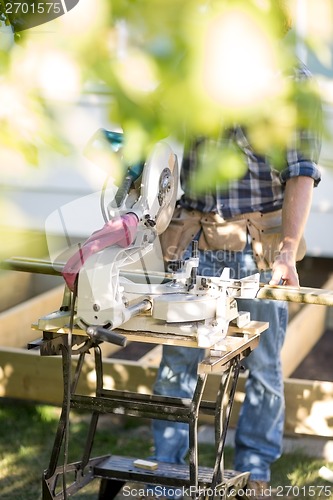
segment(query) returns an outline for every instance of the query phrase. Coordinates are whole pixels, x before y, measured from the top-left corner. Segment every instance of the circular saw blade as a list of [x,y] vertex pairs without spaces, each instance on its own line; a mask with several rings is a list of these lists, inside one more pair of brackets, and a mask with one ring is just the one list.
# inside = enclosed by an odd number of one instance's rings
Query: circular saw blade
[[172,217],[177,199],[178,189],[178,166],[177,157],[167,142],[162,141],[156,144],[145,165],[142,176],[141,193],[141,197],[145,202],[146,208],[150,217],[155,223],[155,227],[158,235],[164,232],[168,226]]

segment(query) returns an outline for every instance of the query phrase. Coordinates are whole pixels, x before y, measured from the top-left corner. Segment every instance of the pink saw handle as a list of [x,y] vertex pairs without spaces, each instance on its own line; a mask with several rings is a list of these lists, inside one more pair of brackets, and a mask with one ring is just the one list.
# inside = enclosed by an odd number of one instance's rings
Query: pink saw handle
[[74,290],[76,280],[80,270],[88,258],[92,255],[106,248],[116,244],[125,248],[129,246],[134,240],[137,232],[138,218],[134,213],[130,213],[117,217],[109,221],[100,229],[94,232],[70,258],[66,263],[61,273],[65,280],[70,290]]

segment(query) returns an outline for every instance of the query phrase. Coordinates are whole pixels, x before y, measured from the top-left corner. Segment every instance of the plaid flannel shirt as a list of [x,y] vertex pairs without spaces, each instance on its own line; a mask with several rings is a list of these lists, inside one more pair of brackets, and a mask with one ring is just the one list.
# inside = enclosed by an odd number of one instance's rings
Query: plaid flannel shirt
[[[321,174],[317,165],[321,146],[321,135],[317,125],[310,126],[305,130],[295,130],[289,146],[285,153],[285,166],[281,169],[274,168],[269,156],[258,155],[250,145],[245,132],[239,125],[231,130],[229,137],[242,152],[247,163],[247,172],[242,178],[228,182],[227,188],[219,186],[203,194],[199,194],[192,190],[188,181],[194,175],[197,167],[197,148],[200,141],[195,141],[189,149],[182,162],[181,179],[181,186],[184,193],[180,200],[180,205],[189,209],[194,209],[204,212],[216,212],[226,219],[242,214],[259,211],[264,213],[280,209],[283,203],[285,183],[292,177],[303,176],[313,177],[315,186],[320,182]],[[296,68],[293,77],[300,82],[311,78],[311,74],[304,64],[300,63]],[[321,106],[319,100],[312,111],[314,124],[318,125],[321,115]]]

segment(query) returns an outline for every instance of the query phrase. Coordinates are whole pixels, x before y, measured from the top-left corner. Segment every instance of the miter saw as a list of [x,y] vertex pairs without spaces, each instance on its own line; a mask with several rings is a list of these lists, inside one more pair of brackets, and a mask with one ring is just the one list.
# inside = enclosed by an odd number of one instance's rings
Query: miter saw
[[[195,498],[203,499],[210,490],[224,498],[231,491],[243,493],[250,473],[225,470],[223,464],[224,447],[242,359],[257,346],[261,332],[267,329],[269,323],[250,321],[249,314],[238,311],[236,298],[264,298],[333,305],[333,293],[319,290],[292,289],[288,287],[260,286],[258,274],[239,280],[230,279],[229,270],[225,269],[220,277],[200,276],[197,242],[193,241],[190,257],[176,263],[172,272],[157,272],[145,265],[154,253],[159,237],[169,225],[178,196],[178,160],[168,141],[161,141],[155,146],[146,162],[126,168],[123,181],[104,212],[105,225],[72,251],[65,259],[56,258],[53,262],[13,258],[6,263],[11,269],[62,275],[67,283],[61,309],[39,319],[32,327],[43,332],[43,338],[29,344],[30,348],[39,347],[42,356],[62,354],[64,388],[62,410],[48,468],[43,475],[43,499],[67,498],[96,478],[101,478],[100,498],[114,498],[126,481],[190,488]],[[206,348],[211,352],[198,365],[198,376],[192,399],[141,393],[142,381],[135,381],[136,392],[131,391],[126,372],[126,391],[108,387],[103,372],[101,341],[123,345],[126,338],[143,342]],[[189,425],[189,465],[158,462],[153,469],[141,469],[133,457],[120,457],[113,454],[90,458],[100,413],[182,422]],[[81,460],[68,464],[69,418],[71,409],[91,412],[91,419]],[[206,415],[214,415],[216,453],[214,468],[199,467],[197,427],[200,412]],[[87,396],[78,385],[85,357],[93,349],[95,364],[95,391]],[[92,139],[91,145],[96,148],[110,148],[113,152],[121,154],[122,134],[101,129]],[[221,376],[211,400],[202,397],[211,372]],[[72,377],[72,353],[79,355]],[[64,449],[64,463],[58,466],[61,449]],[[235,329],[228,327],[231,322],[237,323]],[[141,258],[144,262],[139,271]]]
[[[158,237],[169,225],[178,195],[179,175],[177,157],[169,143],[164,140],[156,144],[146,162],[127,169],[123,181],[111,203],[107,207],[108,219],[103,228],[93,233],[83,244],[79,246],[64,266],[62,273],[69,288],[75,293],[75,312],[74,323],[94,339],[106,341],[113,339],[111,331],[139,331],[197,337],[197,347],[218,348],[225,337],[230,321],[249,321],[248,313],[239,313],[235,297],[255,298],[259,288],[259,274],[238,280],[230,279],[227,268],[220,277],[205,277],[197,274],[199,262],[196,241],[192,242],[192,254],[188,259],[178,262],[177,270],[162,277],[148,271],[139,273],[125,271],[128,264],[132,265],[153,250]],[[121,145],[121,134],[100,129],[91,142],[95,146],[102,139],[118,150]],[[39,328],[43,329],[50,318],[44,317],[39,319]]]

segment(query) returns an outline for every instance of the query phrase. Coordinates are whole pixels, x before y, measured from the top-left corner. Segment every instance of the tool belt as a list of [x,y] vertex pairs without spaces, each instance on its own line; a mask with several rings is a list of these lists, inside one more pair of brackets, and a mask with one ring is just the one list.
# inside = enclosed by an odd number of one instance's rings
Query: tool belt
[[[256,212],[242,214],[226,220],[214,212],[205,213],[195,210],[176,207],[173,217],[167,229],[160,236],[162,250],[165,261],[179,260],[190,243],[199,233],[198,248],[203,250],[243,251],[246,245],[248,233],[251,238],[253,253],[259,270],[271,269],[273,263],[279,251],[281,240],[282,210],[266,213]],[[306,247],[304,238],[301,239],[297,254],[297,260],[301,260],[305,256]]]

